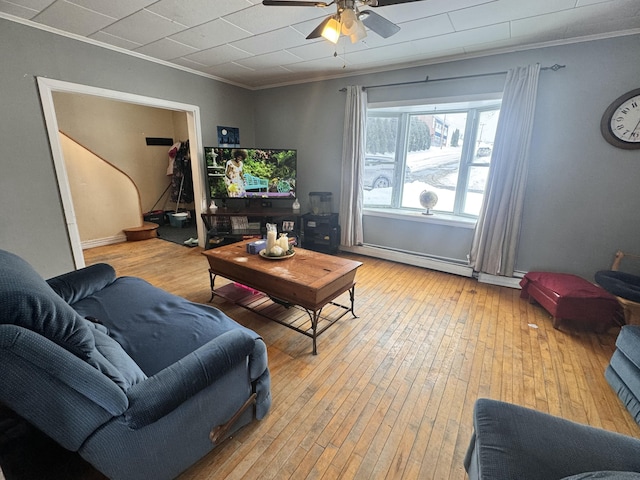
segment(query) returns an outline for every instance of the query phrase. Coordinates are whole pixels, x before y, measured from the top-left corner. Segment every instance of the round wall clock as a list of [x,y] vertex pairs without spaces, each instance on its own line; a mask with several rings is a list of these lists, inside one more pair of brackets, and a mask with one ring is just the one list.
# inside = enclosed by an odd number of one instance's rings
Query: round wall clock
[[626,149],[640,149],[640,88],[628,92],[613,101],[605,111],[601,120],[601,131],[604,138],[611,144],[616,147]]

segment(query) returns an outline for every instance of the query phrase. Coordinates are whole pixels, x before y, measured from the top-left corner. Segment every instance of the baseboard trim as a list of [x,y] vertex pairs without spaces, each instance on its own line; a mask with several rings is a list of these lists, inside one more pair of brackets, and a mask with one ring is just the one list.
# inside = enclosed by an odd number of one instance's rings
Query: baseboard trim
[[81,242],[81,246],[82,250],[84,250],[97,247],[125,242],[127,240],[126,235],[123,233],[115,236],[98,239],[89,240]]
[[473,277],[473,271],[471,267],[443,259],[439,259],[420,255],[367,245],[347,247],[341,245],[339,250],[343,251],[402,263],[467,277]]

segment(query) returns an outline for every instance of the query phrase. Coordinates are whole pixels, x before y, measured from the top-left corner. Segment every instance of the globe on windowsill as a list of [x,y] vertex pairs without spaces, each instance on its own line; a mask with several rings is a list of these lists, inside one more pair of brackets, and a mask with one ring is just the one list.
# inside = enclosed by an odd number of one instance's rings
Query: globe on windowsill
[[431,209],[436,205],[438,201],[438,197],[435,192],[431,191],[423,190],[420,194],[419,200],[422,207],[426,209],[426,211],[422,213],[425,215],[432,215]]

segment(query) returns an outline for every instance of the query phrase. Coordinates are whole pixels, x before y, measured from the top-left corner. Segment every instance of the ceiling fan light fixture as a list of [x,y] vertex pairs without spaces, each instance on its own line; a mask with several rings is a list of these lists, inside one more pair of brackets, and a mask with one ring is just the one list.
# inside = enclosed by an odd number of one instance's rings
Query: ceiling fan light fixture
[[341,29],[341,25],[335,17],[331,17],[321,32],[321,36],[333,43],[337,45],[340,35]]
[[346,9],[341,12],[340,16],[340,20],[342,25],[342,33],[345,35],[350,35],[354,32],[357,27],[358,20],[356,16],[355,11],[351,9]]
[[357,19],[355,23],[355,27],[353,32],[349,35],[350,37],[351,43],[356,43],[361,40],[365,38],[367,34],[365,27],[361,20]]

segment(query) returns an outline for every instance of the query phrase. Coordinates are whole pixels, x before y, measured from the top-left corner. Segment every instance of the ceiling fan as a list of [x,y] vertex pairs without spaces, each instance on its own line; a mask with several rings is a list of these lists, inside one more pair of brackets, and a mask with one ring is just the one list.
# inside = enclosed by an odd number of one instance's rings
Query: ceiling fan
[[360,7],[380,7],[397,4],[413,2],[418,0],[333,0],[329,2],[315,1],[280,0],[262,0],[263,6],[283,6],[326,7],[336,4],[336,13],[327,17],[305,38],[312,39],[322,36],[333,43],[337,43],[341,33],[350,37],[352,44],[367,36],[365,26],[385,39],[400,31],[399,26],[371,10],[360,10]]

